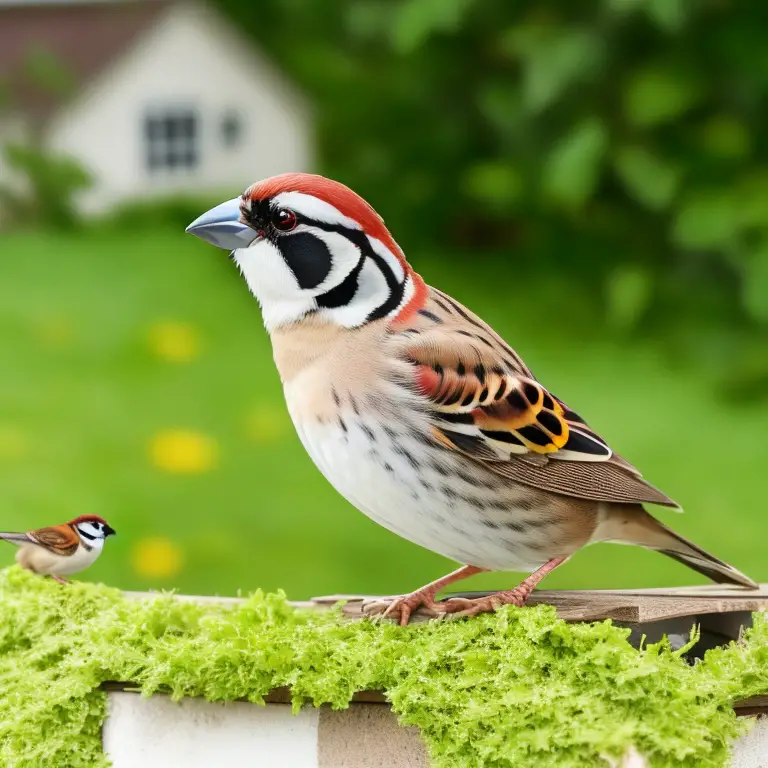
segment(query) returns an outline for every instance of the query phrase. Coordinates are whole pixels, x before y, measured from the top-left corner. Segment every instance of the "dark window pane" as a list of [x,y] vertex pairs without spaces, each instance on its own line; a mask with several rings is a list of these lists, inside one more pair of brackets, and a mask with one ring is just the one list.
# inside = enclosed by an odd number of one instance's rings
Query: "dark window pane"
[[242,131],[242,122],[239,116],[234,113],[229,113],[223,118],[221,128],[223,145],[230,148],[237,146],[240,142]]
[[159,130],[160,126],[157,120],[152,118],[146,118],[144,128],[146,138],[150,140],[156,138],[159,134]]
[[178,121],[173,118],[169,118],[165,120],[166,131],[165,132],[167,139],[172,140],[180,135]]
[[196,125],[194,117],[189,115],[180,119],[179,123],[180,127],[179,135],[190,139],[194,138]]

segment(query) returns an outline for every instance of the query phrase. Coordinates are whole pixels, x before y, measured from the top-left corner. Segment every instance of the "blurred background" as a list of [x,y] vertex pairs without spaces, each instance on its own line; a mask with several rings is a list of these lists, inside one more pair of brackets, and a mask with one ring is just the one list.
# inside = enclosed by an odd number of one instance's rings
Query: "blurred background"
[[[289,421],[257,306],[224,253],[183,234],[196,215],[266,175],[295,170],[319,171],[351,185],[376,207],[420,274],[488,319],[526,358],[538,377],[575,408],[650,480],[686,507],[683,517],[659,510],[661,518],[760,581],[768,579],[764,553],[768,406],[768,6],[725,0],[223,0],[206,4],[159,0],[0,0],[0,529],[26,530],[87,513],[101,514],[120,532],[85,578],[128,589],[171,588],[204,594],[284,588],[293,599],[334,592],[390,593],[413,589],[454,566],[376,526],[337,495],[309,461]],[[546,582],[551,587],[634,587],[702,583],[699,576],[657,554],[603,545],[581,552]],[[497,574],[474,578],[471,587],[509,587],[517,576]],[[0,549],[0,564],[12,563],[13,549]]]

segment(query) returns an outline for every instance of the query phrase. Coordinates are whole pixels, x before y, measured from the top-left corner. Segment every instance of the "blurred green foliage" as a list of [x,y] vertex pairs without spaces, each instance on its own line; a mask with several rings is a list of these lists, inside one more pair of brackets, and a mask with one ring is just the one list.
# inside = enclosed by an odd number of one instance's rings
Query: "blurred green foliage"
[[68,229],[76,227],[79,223],[76,201],[77,193],[91,186],[93,179],[80,162],[71,157],[59,155],[44,146],[25,142],[7,143],[3,148],[7,167],[16,174],[15,183],[0,186],[0,202],[4,216],[8,216],[16,225],[34,225]]
[[768,393],[768,65],[765,34],[768,11],[762,4],[717,0],[344,0],[322,3],[306,0],[219,0],[220,5],[264,46],[316,99],[324,170],[361,192],[384,214],[407,253],[420,246],[468,249],[468,267],[486,275],[500,272],[510,278],[510,292],[558,273],[566,289],[549,293],[549,302],[568,302],[573,292],[584,292],[605,310],[599,319],[620,333],[649,333],[664,341],[673,358],[691,360],[741,397]]
[[[90,187],[94,181],[91,175],[77,159],[53,150],[45,140],[45,118],[43,113],[25,107],[24,100],[15,98],[12,89],[0,81],[0,118],[9,113],[22,120],[25,134],[15,139],[12,134],[0,148],[11,180],[0,184],[0,208],[5,218],[16,226],[45,226],[62,229],[73,229],[79,222],[76,200],[78,193]],[[68,69],[59,59],[43,48],[33,47],[27,53],[20,76],[26,86],[65,102],[74,92],[75,82]]]
[[125,234],[138,231],[168,230],[173,229],[180,233],[202,213],[232,196],[233,192],[229,190],[222,190],[220,194],[213,193],[195,196],[187,195],[165,196],[161,198],[151,198],[133,200],[119,204],[98,220],[90,222],[92,228],[120,232]]

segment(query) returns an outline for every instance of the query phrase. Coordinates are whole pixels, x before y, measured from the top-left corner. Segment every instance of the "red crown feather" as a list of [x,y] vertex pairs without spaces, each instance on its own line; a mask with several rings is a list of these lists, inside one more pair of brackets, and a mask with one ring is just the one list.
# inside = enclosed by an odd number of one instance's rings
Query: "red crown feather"
[[100,523],[105,526],[109,524],[101,517],[97,515],[81,515],[72,520],[68,521],[68,525],[75,525],[81,523],[91,522],[92,523]]

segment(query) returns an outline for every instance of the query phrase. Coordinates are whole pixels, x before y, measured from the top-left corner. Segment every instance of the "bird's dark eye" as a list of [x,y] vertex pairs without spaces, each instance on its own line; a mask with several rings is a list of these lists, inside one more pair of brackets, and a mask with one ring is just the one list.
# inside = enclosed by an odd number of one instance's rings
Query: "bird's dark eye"
[[272,223],[276,229],[282,232],[287,232],[293,230],[297,224],[297,218],[295,213],[288,209],[281,208],[273,212],[272,217]]

